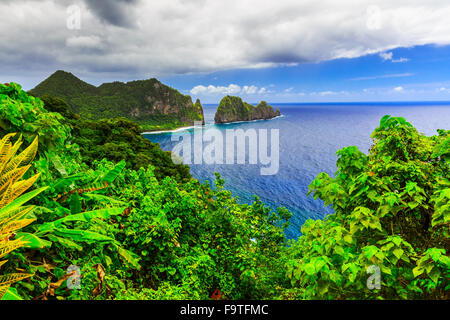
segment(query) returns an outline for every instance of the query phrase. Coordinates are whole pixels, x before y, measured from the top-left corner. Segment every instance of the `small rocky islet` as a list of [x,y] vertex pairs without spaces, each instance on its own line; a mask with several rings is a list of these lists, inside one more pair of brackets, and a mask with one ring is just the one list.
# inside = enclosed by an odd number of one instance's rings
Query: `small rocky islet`
[[275,117],[280,116],[280,112],[279,108],[275,109],[264,101],[261,101],[256,107],[250,104],[243,101],[240,97],[232,96],[226,96],[221,100],[214,117],[215,123],[219,124],[236,122],[240,121],[244,121],[261,120],[271,119]]

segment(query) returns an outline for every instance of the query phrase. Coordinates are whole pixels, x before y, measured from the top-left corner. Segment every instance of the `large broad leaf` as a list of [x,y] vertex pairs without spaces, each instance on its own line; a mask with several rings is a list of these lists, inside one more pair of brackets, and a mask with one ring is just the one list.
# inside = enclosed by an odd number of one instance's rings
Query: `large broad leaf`
[[119,205],[121,206],[126,205],[126,202],[110,197],[104,195],[93,193],[84,193],[82,196],[83,199],[92,200],[103,203],[106,203],[114,205]]
[[42,239],[33,234],[27,233],[23,233],[19,232],[16,236],[17,238],[21,238],[22,241],[26,241],[27,242],[26,246],[32,249],[42,249],[46,247],[50,247],[52,244],[52,242]]
[[68,239],[62,237],[58,237],[53,234],[50,234],[48,237],[50,240],[56,243],[58,243],[66,247],[71,249],[75,249],[79,251],[83,251],[83,247],[75,242]]
[[63,223],[77,221],[88,222],[93,219],[96,218],[106,219],[112,216],[117,215],[122,213],[126,209],[123,207],[121,208],[109,208],[91,211],[81,213],[67,216],[59,219],[55,221],[42,224],[39,228],[39,232],[45,232],[53,230],[58,227]]
[[54,167],[63,177],[67,177],[68,175],[64,165],[62,163],[59,157],[53,154],[51,156],[50,154],[51,162],[52,162]]
[[117,246],[118,253],[124,258],[126,262],[138,270],[140,270],[141,266],[139,264],[140,257],[132,252],[123,248],[119,246]]
[[123,160],[118,163],[115,166],[112,170],[105,174],[105,175],[101,180],[105,182],[109,183],[113,182],[125,167],[126,166],[126,162]]
[[81,179],[83,175],[79,174],[75,174],[75,175],[68,176],[60,179],[50,187],[52,187],[53,190],[54,188],[57,192],[61,192],[63,191],[68,187],[72,185],[75,181]]
[[23,300],[17,292],[18,291],[14,288],[9,288],[7,292],[4,295],[1,300]]
[[101,242],[112,242],[116,241],[113,238],[94,232],[83,230],[74,230],[63,228],[58,228],[54,230],[54,232],[57,236],[69,238],[73,239],[75,241]]
[[70,210],[72,215],[80,213],[82,208],[81,207],[81,202],[80,197],[78,193],[73,193],[70,199]]
[[37,189],[27,193],[19,197],[7,205],[0,209],[0,220],[12,210],[19,207],[33,198],[48,188],[49,187],[44,187]]

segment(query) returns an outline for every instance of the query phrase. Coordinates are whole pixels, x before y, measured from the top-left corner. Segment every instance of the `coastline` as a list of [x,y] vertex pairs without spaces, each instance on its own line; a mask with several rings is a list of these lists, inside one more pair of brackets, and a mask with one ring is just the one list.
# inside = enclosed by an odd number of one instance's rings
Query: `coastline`
[[151,134],[155,134],[170,133],[182,131],[192,129],[196,127],[197,126],[188,126],[186,127],[182,127],[175,129],[169,130],[151,131],[145,131],[140,134],[142,135]]
[[256,122],[261,121],[266,121],[273,120],[275,119],[284,117],[285,116],[281,114],[281,115],[268,119],[259,119],[251,120],[237,121],[222,123],[213,123],[216,125],[226,125],[238,123]]
[[[171,133],[183,131],[191,129],[193,129],[197,126],[188,126],[186,127],[181,127],[176,129],[170,130],[150,131],[145,131],[140,134],[142,135],[147,135],[158,134]],[[280,115],[269,119],[260,119],[243,121],[239,121],[224,123],[211,123],[209,124],[207,123],[201,127],[205,127],[207,125],[226,125],[238,123],[255,122],[262,121],[266,121],[284,117],[284,115]]]

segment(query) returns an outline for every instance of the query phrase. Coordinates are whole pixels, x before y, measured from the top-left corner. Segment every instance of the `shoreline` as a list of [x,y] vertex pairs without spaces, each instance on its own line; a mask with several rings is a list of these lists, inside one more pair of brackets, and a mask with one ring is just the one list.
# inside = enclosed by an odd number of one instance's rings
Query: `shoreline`
[[259,119],[251,120],[237,121],[222,123],[213,123],[216,125],[226,125],[238,123],[256,122],[261,121],[267,121],[275,119],[284,117],[284,115],[280,115],[269,119]]
[[[172,133],[177,132],[184,131],[198,127],[199,126],[188,126],[186,127],[181,127],[176,129],[170,130],[150,131],[146,131],[141,133],[141,135],[161,134],[168,133]],[[208,125],[226,125],[238,123],[255,122],[262,121],[266,121],[284,117],[284,115],[280,115],[269,119],[261,119],[251,120],[239,121],[224,123],[204,123],[206,124],[201,126],[202,128]]]
[[170,133],[182,131],[192,129],[196,127],[197,126],[188,126],[186,127],[182,127],[175,129],[169,130],[151,131],[145,131],[141,133],[141,135],[150,134],[155,134]]

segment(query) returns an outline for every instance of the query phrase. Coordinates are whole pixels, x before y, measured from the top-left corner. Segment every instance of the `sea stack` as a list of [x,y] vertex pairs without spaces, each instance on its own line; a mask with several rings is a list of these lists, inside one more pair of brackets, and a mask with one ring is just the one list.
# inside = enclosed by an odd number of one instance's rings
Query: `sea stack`
[[271,119],[275,117],[280,116],[280,112],[278,108],[275,111],[272,106],[268,105],[265,101],[260,102],[256,107],[248,103],[242,101],[241,97],[231,96],[225,96],[221,101],[216,112],[214,120],[215,120],[215,123],[228,123],[240,121],[263,120],[267,119]]

